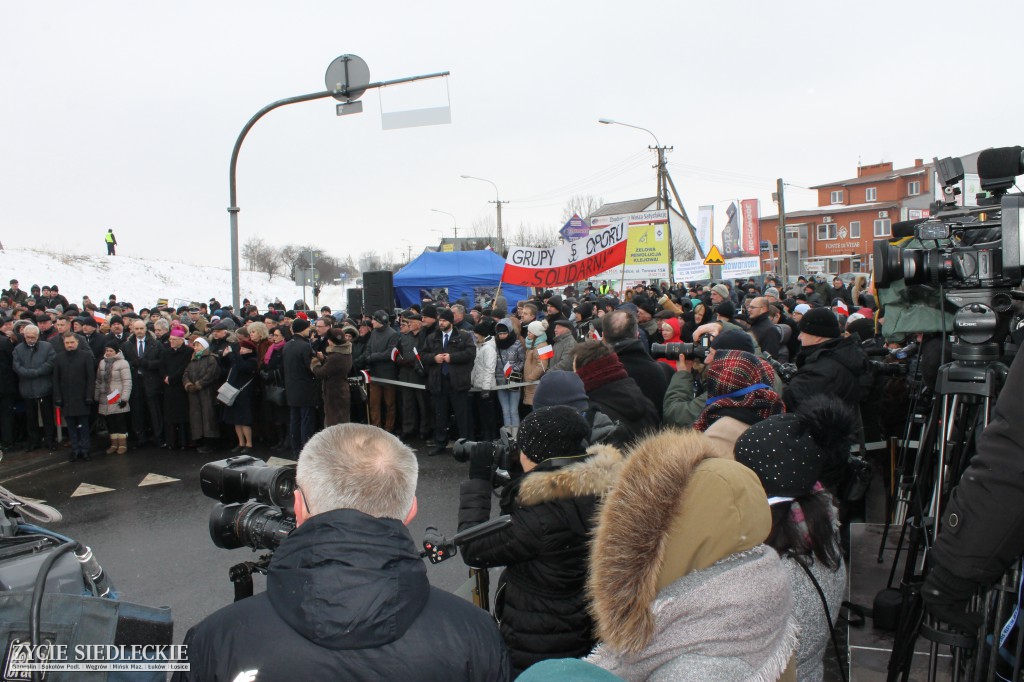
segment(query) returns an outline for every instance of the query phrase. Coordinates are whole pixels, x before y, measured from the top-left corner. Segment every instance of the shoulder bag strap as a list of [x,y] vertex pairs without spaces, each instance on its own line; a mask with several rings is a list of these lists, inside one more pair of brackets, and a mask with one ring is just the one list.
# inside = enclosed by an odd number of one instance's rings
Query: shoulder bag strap
[[799,558],[794,557],[794,561],[799,565],[810,579],[818,594],[824,609],[834,649],[835,654],[839,667],[841,676],[845,682],[848,680],[843,660],[838,643],[838,641],[827,600],[820,585],[807,565],[802,562]]

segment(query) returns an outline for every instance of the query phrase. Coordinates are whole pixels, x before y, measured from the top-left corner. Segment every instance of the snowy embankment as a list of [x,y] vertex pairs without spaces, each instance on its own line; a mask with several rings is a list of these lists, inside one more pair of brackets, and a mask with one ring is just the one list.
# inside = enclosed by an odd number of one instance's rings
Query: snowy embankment
[[[18,279],[22,289],[29,291],[32,285],[58,285],[60,291],[68,300],[81,306],[82,297],[88,295],[96,305],[115,293],[117,300],[131,302],[137,308],[154,306],[160,298],[175,307],[193,302],[206,302],[214,297],[223,304],[231,303],[231,273],[229,267],[204,266],[157,259],[141,259],[128,256],[82,256],[33,250],[8,249],[0,252],[0,283],[5,290],[10,279]],[[303,289],[284,276],[269,278],[266,274],[242,270],[240,274],[240,298],[249,300],[263,310],[277,297],[289,308],[302,297]],[[345,295],[342,287],[324,287],[318,306],[328,305],[335,311],[345,308]],[[306,301],[312,307],[312,291],[306,289]]]

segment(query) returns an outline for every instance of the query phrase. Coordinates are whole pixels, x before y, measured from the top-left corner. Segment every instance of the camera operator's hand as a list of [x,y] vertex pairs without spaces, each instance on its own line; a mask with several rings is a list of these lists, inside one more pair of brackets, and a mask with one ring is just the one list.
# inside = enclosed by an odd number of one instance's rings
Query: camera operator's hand
[[677,372],[687,372],[692,374],[693,370],[694,360],[691,358],[681,358],[677,363]]
[[470,457],[469,478],[472,479],[490,481],[494,470],[494,455],[491,448],[477,446]]
[[976,592],[978,585],[972,581],[958,577],[936,563],[931,569],[921,589],[921,593],[926,609],[938,620],[966,633],[976,633],[981,624],[981,613],[966,611],[970,599]]
[[704,335],[710,335],[713,339],[721,332],[722,326],[715,322],[710,322],[699,326],[693,333],[693,342],[697,344]]

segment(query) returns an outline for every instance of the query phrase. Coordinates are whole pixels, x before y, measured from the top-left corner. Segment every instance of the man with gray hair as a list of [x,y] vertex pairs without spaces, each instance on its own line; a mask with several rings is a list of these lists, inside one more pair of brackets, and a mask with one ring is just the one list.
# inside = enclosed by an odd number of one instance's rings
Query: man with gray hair
[[268,567],[266,592],[222,608],[191,629],[185,637],[191,670],[174,674],[174,680],[237,679],[354,679],[468,681],[510,679],[508,655],[493,618],[470,603],[429,585],[423,560],[405,525],[415,516],[418,466],[415,454],[397,438],[376,427],[357,424],[340,424],[322,430],[310,439],[299,456],[294,497],[296,529],[279,545]]
[[[22,334],[25,342],[15,346],[13,353],[13,368],[19,379],[19,390],[26,406],[27,429],[29,442],[28,451],[40,449],[44,445],[51,451],[55,449],[54,436],[55,432],[54,409],[52,400],[53,386],[53,370],[56,354],[51,344],[40,341],[40,328],[31,324],[24,327]],[[40,434],[40,420],[44,428]]]

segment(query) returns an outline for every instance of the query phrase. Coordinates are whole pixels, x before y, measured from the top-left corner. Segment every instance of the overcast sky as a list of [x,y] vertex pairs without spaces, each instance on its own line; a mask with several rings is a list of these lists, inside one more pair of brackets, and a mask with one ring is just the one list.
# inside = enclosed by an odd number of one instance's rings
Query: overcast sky
[[[350,52],[367,61],[374,82],[448,70],[451,78],[366,93],[363,114],[337,118],[332,99],[292,105],[270,113],[254,127],[242,148],[238,172],[241,242],[256,234],[271,243],[313,242],[334,255],[418,250],[452,233],[452,219],[430,208],[454,213],[461,231],[493,217],[495,192],[489,184],[459,178],[464,174],[488,178],[500,189],[507,236],[520,224],[555,230],[571,194],[590,194],[612,202],[653,195],[655,186],[653,140],[642,131],[596,123],[603,116],[650,129],[671,151],[669,169],[694,220],[699,205],[757,196],[768,216],[776,177],[806,186],[855,175],[857,162],[893,161],[895,165],[1023,142],[1024,94],[1019,86],[1020,43],[1010,31],[1023,17],[1018,2],[638,2],[398,3],[216,1],[163,2],[2,2],[0,8],[0,239],[6,247],[42,246],[74,253],[101,253],[104,231],[113,227],[124,255],[156,254],[204,264],[229,264],[228,165],[234,140],[249,117],[272,100],[324,90],[324,72],[334,57]],[[451,97],[452,125],[384,131],[379,112],[443,104]],[[815,205],[814,193],[791,186],[786,205],[793,211]]]

